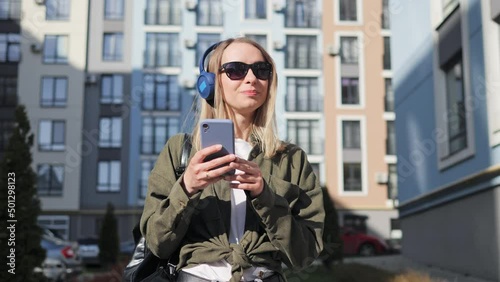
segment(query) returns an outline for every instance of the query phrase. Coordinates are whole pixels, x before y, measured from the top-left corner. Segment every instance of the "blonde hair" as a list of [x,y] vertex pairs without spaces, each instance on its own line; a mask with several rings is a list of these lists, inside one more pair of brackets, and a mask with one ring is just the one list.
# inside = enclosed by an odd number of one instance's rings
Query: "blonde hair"
[[208,119],[233,119],[233,113],[223,99],[222,86],[219,69],[221,65],[223,52],[231,43],[245,43],[250,44],[260,50],[265,60],[272,65],[272,75],[269,80],[268,89],[268,94],[265,102],[256,111],[252,125],[250,138],[253,145],[258,144],[265,157],[272,158],[281,147],[281,142],[278,137],[275,114],[276,97],[278,84],[275,63],[271,57],[264,48],[254,41],[245,37],[237,37],[228,39],[219,43],[217,47],[213,50],[209,61],[207,70],[215,73],[214,107],[210,106],[204,99],[201,99],[201,108],[192,135],[192,142],[196,149],[200,150],[200,140],[199,125],[201,120]]

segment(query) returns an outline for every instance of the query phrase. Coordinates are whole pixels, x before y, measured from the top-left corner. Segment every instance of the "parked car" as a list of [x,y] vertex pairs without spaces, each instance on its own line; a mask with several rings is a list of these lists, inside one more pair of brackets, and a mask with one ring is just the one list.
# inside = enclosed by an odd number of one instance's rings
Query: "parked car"
[[84,238],[80,239],[77,241],[79,245],[79,254],[82,259],[83,263],[87,265],[98,265],[100,264],[99,255],[99,250],[98,239],[93,237],[87,237],[89,238]]
[[41,246],[46,250],[46,257],[42,265],[41,269],[35,269],[35,271],[41,272],[52,281],[65,281],[71,277],[82,272],[82,262],[78,254],[78,244],[68,241],[59,239],[53,236],[43,235],[41,239]]
[[341,237],[343,241],[343,251],[345,255],[352,255],[371,256],[386,253],[388,248],[385,242],[377,237],[366,234],[347,227],[341,227]]
[[121,254],[132,255],[134,252],[136,246],[134,241],[132,239],[131,241],[127,241],[123,242],[120,243],[120,252]]

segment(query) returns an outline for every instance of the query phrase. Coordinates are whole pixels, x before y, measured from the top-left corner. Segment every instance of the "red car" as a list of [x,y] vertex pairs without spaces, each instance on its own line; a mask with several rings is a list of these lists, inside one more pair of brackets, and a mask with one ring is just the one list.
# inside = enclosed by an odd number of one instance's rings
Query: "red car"
[[355,230],[351,228],[345,227],[341,227],[341,237],[343,241],[343,249],[344,255],[352,255],[371,256],[386,253],[388,249],[387,245],[382,240],[378,238]]

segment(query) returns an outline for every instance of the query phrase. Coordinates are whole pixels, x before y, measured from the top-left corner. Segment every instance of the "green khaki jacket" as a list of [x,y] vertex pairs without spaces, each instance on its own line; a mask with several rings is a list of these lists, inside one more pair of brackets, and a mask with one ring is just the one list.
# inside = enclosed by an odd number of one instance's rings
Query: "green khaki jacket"
[[[153,253],[161,258],[169,258],[181,245],[178,268],[189,267],[204,263],[209,263],[226,259],[232,266],[232,281],[240,281],[243,269],[253,266],[264,266],[283,275],[282,262],[295,271],[311,264],[320,253],[323,247],[322,237],[324,220],[322,190],[304,151],[294,144],[283,144],[283,148],[272,158],[265,158],[257,145],[252,150],[248,159],[258,164],[261,170],[264,182],[263,192],[257,197],[252,199],[248,194],[245,231],[240,244],[230,244],[228,238],[230,230],[231,196],[229,184],[223,180],[213,184],[189,198],[181,186],[181,179],[176,179],[175,168],[179,166],[182,150],[183,135],[179,134],[170,138],[158,158],[149,178],[148,191],[141,220],[141,231]],[[195,153],[193,148],[191,156]]]

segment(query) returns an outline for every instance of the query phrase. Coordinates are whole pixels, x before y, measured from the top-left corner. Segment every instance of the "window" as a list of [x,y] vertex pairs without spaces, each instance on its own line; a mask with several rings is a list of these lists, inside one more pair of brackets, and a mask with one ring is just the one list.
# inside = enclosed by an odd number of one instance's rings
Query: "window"
[[103,61],[121,61],[123,57],[123,33],[104,33],[103,38]]
[[361,164],[362,163],[344,163],[343,166],[343,177],[344,191],[361,192],[362,190]]
[[385,78],[385,111],[388,112],[393,112],[394,110],[394,93],[392,85],[392,79],[390,78]]
[[338,0],[339,2],[339,17],[340,21],[356,21],[358,20],[357,9],[357,0]]
[[292,36],[287,36],[286,55],[286,68],[311,69],[318,69],[318,59],[317,40],[316,36]]
[[158,75],[148,74],[144,76],[144,83],[143,81],[144,89],[142,103],[142,110],[164,110],[175,111],[180,110],[180,88],[178,84],[177,76],[169,75]]
[[386,149],[386,154],[389,155],[395,155],[396,153],[396,139],[395,130],[394,121],[387,121],[387,130]]
[[322,111],[322,100],[319,94],[318,82],[318,78],[310,78],[288,77],[287,80],[286,106],[286,110],[292,112],[318,112]]
[[46,164],[39,164],[37,170],[37,185],[38,195],[43,196],[61,196],[63,192],[63,185],[64,165]]
[[263,48],[267,48],[267,37],[266,35],[258,34],[246,34],[245,36],[253,40],[263,47]]
[[120,161],[98,161],[98,175],[97,192],[119,192],[120,190],[121,165]]
[[38,133],[39,135],[38,140],[39,150],[44,151],[61,151],[65,149],[65,121],[49,120],[41,120],[39,124],[39,129]]
[[460,57],[451,62],[449,65],[444,68],[446,79],[447,116],[448,120],[447,129],[448,127],[449,156],[466,148],[467,148],[467,133],[466,118],[463,79],[463,71],[462,58]]
[[287,0],[286,6],[285,19],[285,27],[310,28],[316,28],[320,26],[320,16],[316,9],[317,5],[315,0],[306,0],[308,1],[300,0]]
[[142,127],[141,150],[143,154],[150,154],[156,155],[160,153],[168,139],[179,132],[179,118],[175,117],[144,117],[142,121]]
[[384,47],[383,62],[383,66],[384,70],[390,70],[391,68],[391,52],[390,37],[384,36],[383,41],[384,39]]
[[104,18],[107,20],[122,20],[124,16],[124,0],[105,0],[104,7]]
[[360,125],[360,121],[342,121],[342,128],[343,148],[346,149],[360,149],[361,147],[361,138]]
[[16,106],[17,104],[17,77],[13,76],[0,76],[0,106]]
[[70,11],[70,0],[47,0],[45,1],[46,9],[46,20],[67,20],[69,19]]
[[341,63],[344,64],[358,64],[359,56],[359,51],[358,38],[356,37],[341,37],[340,39],[341,53]]
[[21,4],[21,0],[0,0],[0,20],[19,20],[20,18]]
[[62,107],[66,106],[67,102],[67,95],[68,85],[66,77],[42,77],[41,102],[41,107]]
[[341,91],[342,99],[342,104],[345,105],[359,105],[360,101],[359,96],[359,78],[349,77],[343,77],[342,79],[341,77],[342,85]]
[[388,167],[388,199],[395,200],[396,200],[398,196],[397,177],[397,169],[396,164],[389,164]]
[[139,191],[139,198],[141,199],[145,199],[147,194],[148,182],[148,180],[150,173],[154,166],[155,161],[146,160],[141,162],[141,175]]
[[389,0],[383,0],[382,17],[382,29],[390,30],[390,13],[389,4]]
[[220,34],[198,34],[197,37],[196,51],[195,64],[196,67],[199,66],[199,61],[205,51],[206,50],[212,45],[220,41]]
[[119,104],[123,102],[123,75],[103,75],[101,78],[101,93],[100,102],[103,104]]
[[289,141],[301,147],[305,152],[309,154],[320,155],[323,153],[321,139],[319,138],[320,134],[319,121],[315,120],[288,120],[287,125],[287,134]]
[[145,21],[145,25],[180,25],[181,21],[182,9],[181,11],[182,4],[180,0],[147,0],[146,8]]
[[67,64],[68,60],[68,36],[64,35],[46,35],[45,40],[43,52],[44,52],[43,57],[43,62],[50,64]]
[[266,6],[266,1],[264,0],[245,0],[245,19],[264,19],[267,17]]
[[145,63],[145,67],[175,67],[180,66],[181,58],[181,53],[179,49],[179,34],[167,33],[146,33],[146,40]]
[[196,16],[198,26],[222,26],[223,21],[222,4],[222,0],[199,0],[197,7],[197,18]]
[[99,147],[104,148],[117,148],[121,147],[122,129],[122,121],[121,117],[106,117],[104,118],[100,118],[99,133]]
[[9,143],[9,141],[15,126],[15,122],[10,120],[0,120],[0,151],[4,151],[6,150]]
[[21,57],[20,48],[20,34],[11,33],[5,34],[7,33],[0,33],[0,63],[10,63],[19,62]]

